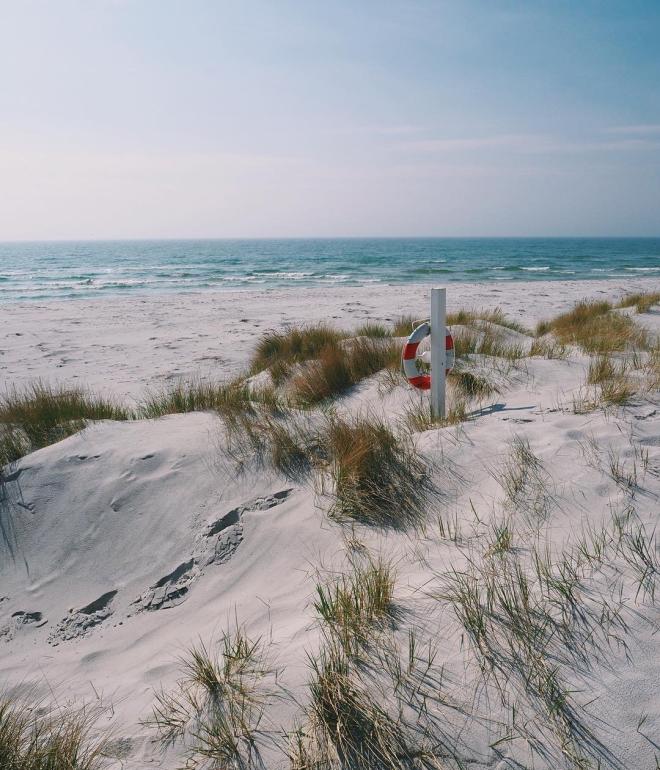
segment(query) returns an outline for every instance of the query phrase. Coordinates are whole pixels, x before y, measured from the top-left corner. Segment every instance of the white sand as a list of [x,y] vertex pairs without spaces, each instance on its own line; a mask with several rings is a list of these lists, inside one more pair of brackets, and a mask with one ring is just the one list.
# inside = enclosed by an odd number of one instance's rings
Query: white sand
[[[346,529],[328,520],[315,488],[253,467],[238,476],[233,465],[221,459],[222,431],[217,416],[195,413],[129,423],[103,422],[21,460],[5,486],[0,518],[0,688],[37,683],[43,693],[113,704],[100,723],[124,742],[126,769],[181,766],[180,748],[162,753],[141,721],[149,716],[155,689],[172,687],[179,674],[177,656],[194,641],[216,638],[238,618],[252,635],[270,639],[283,684],[304,704],[309,675],[305,653],[318,648],[318,630],[312,605],[315,570],[343,563]],[[453,613],[427,594],[438,587],[437,573],[465,566],[465,553],[482,553],[489,524],[502,515],[502,490],[496,480],[510,438],[520,434],[542,460],[551,492],[547,517],[538,527],[540,539],[558,545],[610,521],[611,513],[632,506],[650,534],[658,523],[660,486],[660,400],[655,392],[616,412],[574,414],[569,403],[585,379],[586,357],[575,352],[566,360],[529,359],[507,377],[507,389],[487,402],[485,412],[462,426],[420,433],[417,448],[438,467],[435,479],[446,495],[430,512],[425,536],[357,529],[357,536],[374,552],[382,551],[398,560],[397,600],[407,610],[401,626],[420,625],[438,645],[435,667],[445,666],[444,693],[467,712],[437,709],[471,770],[532,767],[520,741],[494,743],[504,735],[480,718],[503,716],[498,704],[475,698],[477,676],[466,663],[470,655]],[[426,308],[428,286],[294,292],[205,294],[0,307],[0,377],[5,388],[37,378],[81,383],[125,398],[183,375],[230,376],[244,367],[259,332],[288,322],[324,320],[347,326]],[[637,591],[624,562],[628,657],[614,643],[571,681],[596,736],[612,753],[602,766],[652,770],[660,751],[660,638],[657,605]],[[463,285],[449,286],[449,306],[502,307],[508,315],[530,326],[585,297],[617,297],[627,290],[660,290],[659,281]],[[369,405],[398,418],[411,396],[405,387],[383,396],[374,378],[343,401],[348,409]],[[300,709],[289,699],[269,709],[267,729],[290,729]],[[610,459],[617,456],[629,471],[637,463],[637,487],[626,489],[611,476]],[[463,534],[457,543],[438,534],[437,517],[458,522]],[[267,768],[288,767],[283,755],[266,740],[263,750]],[[232,527],[208,537],[209,526],[237,508]],[[515,522],[521,550],[532,544],[531,532],[523,520]],[[637,317],[654,332],[660,332],[660,311]],[[534,768],[560,768],[556,756],[544,762],[536,757]],[[84,613],[79,611],[102,596],[106,599]],[[591,439],[597,449],[587,463]]]
[[[290,323],[324,320],[349,328],[365,320],[384,321],[405,313],[428,315],[428,286],[375,286],[368,288],[324,288],[262,292],[257,291],[186,294],[44,303],[0,305],[0,384],[17,385],[38,378],[62,382],[80,382],[96,390],[139,397],[147,387],[159,387],[177,378],[198,375],[224,379],[241,371],[260,332]],[[619,296],[627,292],[651,290],[659,284],[650,278],[621,280],[560,282],[493,282],[486,284],[451,284],[448,289],[448,307],[501,307],[509,316],[533,326],[537,320],[557,314],[582,297]]]

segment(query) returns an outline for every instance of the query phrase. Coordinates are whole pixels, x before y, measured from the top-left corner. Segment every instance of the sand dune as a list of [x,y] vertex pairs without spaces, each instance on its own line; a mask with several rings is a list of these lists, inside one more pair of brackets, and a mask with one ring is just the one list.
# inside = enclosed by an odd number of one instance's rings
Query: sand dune
[[[186,741],[162,746],[148,721],[158,691],[172,692],[182,675],[180,656],[200,639],[210,648],[238,624],[251,639],[261,639],[276,675],[263,677],[269,689],[249,766],[291,767],[283,734],[300,724],[311,746],[314,730],[308,719],[310,660],[327,642],[315,603],[318,587],[378,557],[393,561],[395,609],[360,653],[366,659],[353,673],[385,714],[398,715],[408,745],[424,746],[430,767],[496,768],[597,766],[652,770],[657,762],[660,725],[658,612],[660,561],[655,533],[660,505],[660,402],[657,389],[642,389],[623,406],[576,408],[584,395],[589,356],[573,347],[562,358],[524,357],[508,362],[475,356],[474,371],[486,371],[499,391],[470,404],[471,418],[456,425],[413,432],[411,439],[434,486],[421,524],[399,530],[332,518],[332,483],[319,468],[288,477],[249,453],[238,467],[222,418],[210,412],[177,413],[153,420],[101,421],[68,438],[27,455],[5,471],[0,512],[0,684],[14,694],[35,686],[42,695],[104,705],[98,727],[113,732],[114,768],[180,767]],[[420,287],[390,287],[368,295],[362,290],[312,291],[300,310],[292,293],[246,294],[61,304],[3,308],[2,375],[6,385],[20,385],[34,377],[61,378],[130,398],[179,375],[229,376],[244,368],[258,332],[296,320],[329,320],[346,329],[366,319],[382,321],[426,301]],[[627,289],[659,290],[656,282],[640,281],[633,285],[613,282],[450,287],[450,306],[498,306],[527,326],[567,308],[583,296],[616,298]],[[379,415],[397,431],[419,395],[377,374],[364,380],[337,402],[339,413]],[[534,599],[517,605],[538,636],[529,642],[529,660],[519,667],[508,656],[524,649],[503,617],[518,568],[528,575]],[[457,594],[460,587],[501,587],[490,596],[492,614],[483,616],[485,638],[476,641]],[[660,333],[660,310],[634,317],[652,336]],[[548,694],[555,682],[571,705],[551,704]],[[389,668],[396,657],[401,666],[398,680]],[[537,565],[547,556],[548,577]],[[351,767],[350,755],[333,766]]]

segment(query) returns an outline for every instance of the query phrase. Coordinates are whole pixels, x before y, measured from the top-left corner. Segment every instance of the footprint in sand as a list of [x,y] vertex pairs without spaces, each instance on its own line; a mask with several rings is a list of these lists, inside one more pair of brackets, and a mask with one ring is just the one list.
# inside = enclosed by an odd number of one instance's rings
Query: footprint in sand
[[[48,622],[40,611],[28,611],[20,610],[12,613],[9,623],[0,628],[0,638],[7,642],[10,641],[23,631],[32,628],[38,628],[43,626]],[[3,600],[7,597],[2,597]]]
[[91,630],[109,618],[113,614],[112,602],[117,593],[116,589],[103,594],[91,603],[77,610],[71,610],[68,616],[62,619],[51,634],[47,642],[55,647],[60,642],[82,637],[88,635]]
[[207,525],[190,560],[179,565],[151,586],[132,603],[137,612],[165,609],[179,605],[186,599],[192,585],[203,573],[203,568],[212,564],[224,564],[231,558],[243,540],[243,528],[242,517],[245,512],[264,511],[279,505],[289,497],[294,489],[288,488],[267,496],[256,498],[229,511]]

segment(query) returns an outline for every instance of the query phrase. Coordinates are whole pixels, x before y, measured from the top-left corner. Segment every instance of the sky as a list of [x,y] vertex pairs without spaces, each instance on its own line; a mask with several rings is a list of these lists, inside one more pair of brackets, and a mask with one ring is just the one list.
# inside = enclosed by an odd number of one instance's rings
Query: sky
[[234,237],[431,236],[659,236],[660,225],[660,0],[562,0],[507,2],[503,0],[5,0],[0,0],[0,240]]

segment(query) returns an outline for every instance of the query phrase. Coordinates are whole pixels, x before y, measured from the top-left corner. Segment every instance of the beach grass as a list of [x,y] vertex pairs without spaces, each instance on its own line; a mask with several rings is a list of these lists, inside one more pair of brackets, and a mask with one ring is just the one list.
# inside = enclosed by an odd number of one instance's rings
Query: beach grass
[[411,437],[406,434],[397,434],[381,419],[373,415],[364,414],[348,417],[330,415],[327,419],[323,440],[329,456],[328,468],[334,500],[330,514],[338,520],[354,520],[373,525],[402,529],[420,522],[433,489],[429,479],[429,469],[415,450]]
[[371,376],[384,369],[397,369],[400,365],[400,348],[394,341],[376,338],[358,337],[339,346],[328,346],[321,351],[317,359],[308,363],[291,379],[292,399],[301,406],[310,407],[339,396],[364,379]]
[[591,301],[584,300],[576,304],[574,308],[547,321],[540,322],[537,326],[537,335],[541,336],[551,331],[557,341],[563,344],[575,344],[588,354],[605,354],[617,351],[638,350],[646,348],[648,343],[648,334],[632,319],[626,315],[612,311],[613,307],[611,303],[605,300]]
[[349,655],[358,655],[361,647],[367,643],[374,628],[393,615],[393,596],[395,580],[395,572],[392,564],[381,557],[366,559],[365,563],[355,563],[348,574],[342,574],[317,584],[314,608],[326,626],[337,639],[345,653]]
[[258,767],[260,728],[266,706],[273,694],[263,686],[263,680],[272,673],[267,660],[267,645],[260,639],[252,640],[240,626],[232,632],[225,633],[214,648],[201,642],[191,646],[180,660],[182,676],[174,690],[156,692],[152,716],[143,724],[155,730],[164,746],[180,742],[189,767]]
[[78,432],[92,420],[125,420],[132,417],[132,412],[115,401],[88,392],[80,388],[49,385],[37,380],[21,390],[13,389],[0,396],[0,467],[16,460],[32,451],[49,445]]
[[530,330],[521,323],[507,317],[499,307],[491,310],[487,309],[461,309],[448,313],[446,317],[447,325],[469,325],[473,324],[477,321],[485,321],[525,335],[530,335]]
[[637,313],[647,313],[653,306],[660,304],[660,292],[639,292],[626,295],[617,303],[616,307],[622,308],[635,307]]
[[291,768],[344,768],[354,770],[391,770],[416,767],[415,756],[408,745],[401,727],[373,697],[353,671],[340,646],[329,643],[315,656],[310,656],[311,680],[309,685],[310,699],[305,737],[292,757]]
[[251,373],[257,373],[276,365],[289,367],[294,364],[318,358],[325,349],[337,347],[338,343],[348,335],[324,323],[300,326],[293,326],[281,332],[269,332],[260,338],[251,359],[250,368]]
[[92,709],[54,706],[30,697],[11,697],[6,694],[0,697],[0,767],[4,770],[99,770],[109,766],[110,752],[107,738],[98,736],[94,731],[99,714]]

